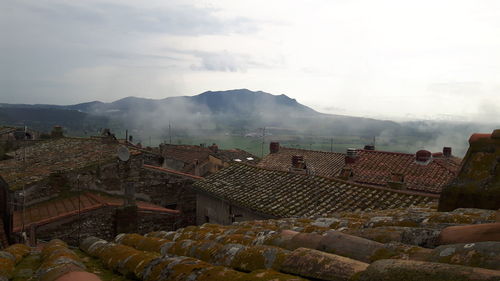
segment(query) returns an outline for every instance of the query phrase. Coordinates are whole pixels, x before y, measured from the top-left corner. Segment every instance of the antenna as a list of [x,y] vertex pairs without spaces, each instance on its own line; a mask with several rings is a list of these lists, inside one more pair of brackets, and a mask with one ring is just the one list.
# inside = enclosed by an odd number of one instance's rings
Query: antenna
[[117,151],[118,156],[119,160],[125,162],[129,160],[130,158],[130,153],[128,148],[124,146],[120,146]]

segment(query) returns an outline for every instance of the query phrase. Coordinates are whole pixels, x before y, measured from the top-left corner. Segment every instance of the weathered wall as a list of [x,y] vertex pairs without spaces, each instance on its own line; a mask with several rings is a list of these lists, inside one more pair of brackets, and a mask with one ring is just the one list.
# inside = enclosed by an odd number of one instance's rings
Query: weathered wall
[[[81,214],[79,219],[77,215],[65,218],[52,223],[36,227],[36,238],[42,240],[61,239],[69,244],[77,246],[79,232],[81,240],[92,235],[107,240],[112,240],[118,233],[115,232],[115,221],[116,207],[105,207],[93,211]],[[141,234],[145,234],[149,232],[163,230],[167,231],[174,230],[183,226],[178,223],[179,219],[178,216],[170,214],[146,211],[138,211],[137,232]]]
[[232,205],[226,202],[207,195],[201,193],[197,193],[196,208],[196,220],[197,226],[207,222],[219,224],[224,225],[228,225],[236,221],[259,220],[269,218],[239,207]]
[[103,208],[90,212],[85,213],[80,215],[80,221],[77,215],[62,219],[52,223],[37,227],[35,231],[37,239],[48,241],[54,239],[60,239],[72,245],[78,245],[78,230],[80,230],[80,238],[83,239],[90,236],[96,236],[108,240],[114,238],[114,208],[109,207]]
[[[124,191],[123,184],[127,181],[126,176],[127,172],[124,164],[118,161],[112,161],[98,165],[88,166],[87,168],[76,171],[54,173],[44,180],[25,188],[26,199],[24,203],[26,207],[72,192],[93,190],[115,195],[124,195]],[[176,175],[163,173],[147,169],[142,168],[142,159],[139,157],[134,157],[131,161],[129,176],[129,180],[133,182],[136,192],[136,198],[145,201],[150,202],[165,207],[178,209],[187,215],[195,216],[196,200],[196,196],[191,187],[194,180]],[[18,209],[23,203],[22,190],[16,190],[14,198]]]
[[473,134],[469,140],[470,146],[466,155],[462,163],[461,169],[456,179],[449,185],[444,188],[440,196],[439,211],[450,211],[459,208],[476,208],[496,210],[500,208],[500,128],[491,134]]

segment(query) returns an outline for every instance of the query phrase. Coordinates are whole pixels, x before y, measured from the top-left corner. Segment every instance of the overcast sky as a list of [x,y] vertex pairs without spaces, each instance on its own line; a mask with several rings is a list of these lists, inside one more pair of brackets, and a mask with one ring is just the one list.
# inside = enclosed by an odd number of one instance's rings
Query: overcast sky
[[500,0],[425,0],[421,1],[377,0],[280,1],[276,0],[159,1],[99,0],[0,0],[0,102],[71,104],[95,100],[111,101],[128,96],[155,98],[183,95],[194,95],[209,90],[223,90],[243,88],[287,95],[321,112],[378,117],[500,120]]

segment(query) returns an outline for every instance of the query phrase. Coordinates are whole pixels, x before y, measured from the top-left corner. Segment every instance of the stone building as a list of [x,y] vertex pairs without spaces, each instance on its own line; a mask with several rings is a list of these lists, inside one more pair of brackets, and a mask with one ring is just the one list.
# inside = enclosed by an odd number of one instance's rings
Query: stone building
[[270,144],[270,153],[259,162],[257,166],[265,168],[284,171],[301,170],[305,173],[333,178],[338,178],[352,182],[376,186],[409,190],[418,192],[439,194],[444,186],[456,177],[460,166],[461,159],[453,156],[450,147],[443,148],[443,152],[433,153],[423,150],[414,154],[379,151],[372,146],[367,146],[363,149],[348,149],[346,154],[342,153],[308,150],[282,147],[276,142]]
[[[126,162],[118,160],[117,151],[121,146],[118,140],[109,136],[86,138],[74,138],[64,137],[50,139],[38,142],[33,145],[11,153],[12,159],[0,161],[0,189],[5,190],[7,199],[0,195],[0,206],[2,206],[3,228],[7,236],[15,232],[13,228],[13,215],[31,208],[37,208],[48,201],[80,195],[88,192],[105,194],[112,197],[121,198],[127,197],[126,190],[127,186],[136,199],[156,205],[160,213],[165,213],[163,209],[174,209],[179,212],[175,214],[175,224],[171,222],[173,218],[169,218],[164,221],[164,227],[180,227],[186,224],[194,222],[196,203],[194,193],[190,192],[190,187],[196,178],[184,175],[180,175],[174,171],[161,171],[145,168],[143,164],[145,153],[138,149],[130,148],[130,159]],[[112,213],[114,209],[109,206],[98,212]],[[60,213],[55,213],[53,217],[58,218]],[[44,235],[37,232],[37,238]],[[22,216],[14,216],[18,221]],[[24,232],[28,233],[29,229],[23,228]],[[154,159],[150,154],[147,159]],[[61,214],[68,212],[61,210]],[[162,223],[156,226],[161,227]]]
[[406,208],[412,205],[436,201],[439,195],[413,192],[358,184],[336,179],[304,174],[299,172],[290,172],[270,170],[244,164],[235,164],[197,182],[193,185],[197,193],[197,224],[210,223],[216,223],[226,225],[238,221],[261,219],[292,217],[308,217],[343,211],[368,210],[398,208]]
[[455,180],[445,187],[441,195],[439,206],[439,210],[444,211],[449,211],[458,208],[469,208],[500,209],[500,129],[496,129],[490,134],[474,134],[470,137],[469,142],[470,146],[465,156],[459,173]]
[[160,153],[164,158],[163,167],[198,176],[206,176],[217,172],[221,169],[235,163],[241,162],[244,163],[255,164],[261,159],[243,150],[239,149],[223,150],[218,148],[218,147],[215,143],[208,147],[204,145],[197,146],[195,145],[182,145],[160,144]]

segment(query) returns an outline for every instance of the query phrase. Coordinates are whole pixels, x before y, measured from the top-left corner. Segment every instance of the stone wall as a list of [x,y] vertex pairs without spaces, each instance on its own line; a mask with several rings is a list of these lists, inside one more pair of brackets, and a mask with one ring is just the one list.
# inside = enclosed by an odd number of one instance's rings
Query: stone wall
[[[117,160],[87,167],[77,171],[54,173],[42,181],[37,182],[25,188],[24,193],[26,197],[24,203],[26,207],[66,194],[73,192],[83,192],[91,190],[96,191],[103,192],[114,195],[124,195],[124,190],[123,185],[128,181],[133,182],[136,192],[135,196],[138,199],[156,204],[164,207],[177,209],[188,215],[195,216],[196,200],[196,196],[192,189],[193,179],[172,174],[168,174],[142,168],[142,159],[139,157],[134,157],[131,161],[129,173],[123,163]],[[18,209],[23,203],[23,190],[17,190],[14,197]],[[128,179],[125,174],[129,175]]]
[[101,237],[104,239],[110,239],[114,237],[114,208],[108,207],[85,213],[80,215],[80,221],[77,215],[62,219],[52,223],[37,227],[35,231],[37,239],[47,241],[54,239],[60,239],[72,245],[78,245],[78,234],[80,234],[80,240],[87,238],[85,237],[94,236]]
[[466,155],[463,160],[461,169],[455,180],[443,189],[440,197],[439,206],[439,211],[450,211],[459,208],[476,208],[496,210],[500,208],[500,129],[496,129],[492,134],[473,134],[469,140],[470,145]]
[[[52,239],[60,239],[71,245],[78,246],[78,236],[80,233],[80,241],[90,236],[94,236],[111,241],[117,234],[115,230],[115,221],[116,207],[104,207],[96,210],[81,214],[79,219],[77,215],[69,217],[44,225],[36,227],[35,231],[37,240],[48,241]],[[149,232],[163,230],[167,231],[174,230],[182,226],[181,221],[177,215],[156,212],[144,211],[139,211],[137,217],[137,232],[141,234],[145,234]]]
[[228,225],[234,222],[253,220],[257,220],[268,219],[269,217],[253,212],[244,208],[229,204],[228,202],[209,196],[202,193],[197,193],[196,198],[196,224],[200,225],[204,223],[212,223],[224,225]]

